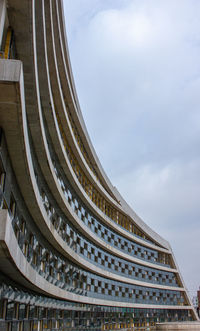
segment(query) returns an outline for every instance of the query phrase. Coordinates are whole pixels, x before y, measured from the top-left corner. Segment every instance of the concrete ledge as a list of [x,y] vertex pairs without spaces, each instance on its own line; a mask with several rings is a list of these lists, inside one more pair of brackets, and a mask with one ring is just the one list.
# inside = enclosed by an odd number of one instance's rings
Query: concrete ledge
[[[24,95],[23,70],[21,61],[15,60],[0,60],[0,93],[1,101],[5,101],[0,103],[0,119],[1,125],[6,134],[6,139],[8,143],[9,153],[23,194],[26,198],[26,202],[29,209],[38,226],[43,233],[48,233],[49,240],[54,247],[69,259],[93,272],[97,273],[105,277],[112,278],[116,280],[138,285],[156,288],[163,288],[163,285],[152,283],[139,282],[136,280],[107,272],[101,268],[97,268],[91,263],[87,262],[72,251],[53,227],[41,202],[41,199],[34,173],[27,129],[27,121],[25,113]],[[68,210],[68,216],[72,223],[76,221],[77,228],[90,240],[111,254],[131,262],[158,270],[177,273],[177,270],[136,258],[121,251],[113,247],[99,238],[80,220],[75,212],[71,208],[57,180],[47,146],[46,152],[54,181],[57,187],[59,195],[63,201],[66,208],[66,213]],[[164,286],[164,289],[184,291],[183,287]],[[27,164],[24,158],[24,151],[25,147],[27,155]],[[23,124],[21,117],[21,112],[23,117]],[[159,250],[166,251],[164,249]]]
[[18,60],[13,60],[1,59],[0,62],[0,80],[3,81],[19,82],[21,73],[22,62]]
[[200,321],[193,321],[189,322],[189,321],[187,322],[175,322],[157,323],[156,326],[156,330],[200,330]]
[[108,306],[131,308],[158,309],[192,310],[191,306],[164,305],[144,304],[122,301],[123,302],[112,300],[95,298],[95,297],[76,294],[61,288],[49,282],[33,268],[31,264],[27,261],[20,248],[16,239],[14,231],[12,227],[11,219],[7,210],[0,210],[0,272],[3,272],[11,278],[18,281],[19,283],[28,288],[35,291],[61,300],[65,300],[80,303]]

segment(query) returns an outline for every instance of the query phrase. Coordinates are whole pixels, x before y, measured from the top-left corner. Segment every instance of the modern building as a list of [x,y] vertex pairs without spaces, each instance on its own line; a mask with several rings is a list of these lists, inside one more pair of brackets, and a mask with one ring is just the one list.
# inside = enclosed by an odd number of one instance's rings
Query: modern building
[[200,317],[200,286],[198,291],[197,289],[197,291],[196,308],[198,316]]
[[0,166],[0,330],[14,331],[51,330],[115,330],[150,325],[161,321],[196,320],[197,316],[188,295],[169,244],[145,224],[126,203],[110,182],[103,170],[89,138],[80,109],[73,79],[67,45],[62,4],[62,0],[0,0]]

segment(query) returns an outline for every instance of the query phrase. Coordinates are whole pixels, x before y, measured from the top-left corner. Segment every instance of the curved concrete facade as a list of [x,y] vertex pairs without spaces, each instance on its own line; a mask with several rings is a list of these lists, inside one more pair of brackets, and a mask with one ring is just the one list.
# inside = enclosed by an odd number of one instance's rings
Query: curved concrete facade
[[61,0],[34,0],[28,1],[0,0],[0,137],[0,223],[0,271],[0,330],[7,330],[113,330],[144,326],[152,326],[157,322],[164,322],[182,320],[188,321],[197,319],[169,244],[142,221],[127,204],[110,182],[103,170],[89,138],[82,116],[74,84],[67,45],[62,4]]

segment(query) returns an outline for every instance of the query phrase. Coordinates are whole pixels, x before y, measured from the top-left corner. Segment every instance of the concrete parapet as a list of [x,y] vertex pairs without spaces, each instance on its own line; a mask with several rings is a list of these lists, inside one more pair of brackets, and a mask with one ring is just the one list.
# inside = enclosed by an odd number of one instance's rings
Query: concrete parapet
[[191,321],[193,322],[176,322],[158,323],[156,325],[156,330],[200,330],[200,322],[196,321]]

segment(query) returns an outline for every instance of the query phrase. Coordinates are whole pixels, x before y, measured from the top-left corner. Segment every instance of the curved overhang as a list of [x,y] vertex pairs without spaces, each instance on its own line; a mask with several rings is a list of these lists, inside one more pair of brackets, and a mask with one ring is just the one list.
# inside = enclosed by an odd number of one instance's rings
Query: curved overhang
[[[1,105],[2,109],[0,116],[2,126],[6,133],[6,138],[8,145],[9,152],[17,178],[23,193],[27,194],[26,199],[30,207],[29,210],[34,209],[34,218],[42,233],[46,233],[48,240],[65,256],[83,265],[84,261],[80,262],[77,255],[69,248],[65,241],[61,238],[48,217],[45,209],[41,202],[41,198],[37,186],[37,184],[33,168],[28,136],[26,114],[25,110],[23,84],[23,74],[21,62],[16,60],[0,60],[0,71],[4,74],[0,74],[1,86],[1,91],[4,96],[5,102],[3,102],[3,95]],[[70,218],[72,221],[76,220],[76,225],[79,230],[85,234],[87,234],[87,238],[91,240],[103,249],[125,260],[156,269],[176,273],[176,269],[171,268],[145,261],[124,253],[121,251],[106,243],[96,235],[80,220],[75,212],[71,210]],[[59,190],[60,195],[65,199],[64,195],[60,187]],[[151,248],[156,246],[148,244]],[[10,126],[10,121],[12,121],[12,126]],[[163,249],[159,249],[162,251],[167,251]],[[24,137],[24,141],[20,138]]]
[[[33,72],[33,68],[30,65],[30,61],[31,60],[27,59],[26,52],[24,52],[25,46],[18,33],[18,27],[13,17],[15,15],[10,15],[11,22],[15,29],[16,35],[16,39],[18,39],[18,51],[20,56],[23,60],[26,67],[25,82],[26,80],[26,94],[27,114],[31,131],[32,136],[34,139],[34,147],[41,166],[43,170],[44,175],[48,180],[50,186],[52,182],[52,176],[49,171],[49,167],[45,155],[45,149],[43,140],[38,130],[42,130],[41,125],[39,118],[39,114],[35,111],[38,107],[35,107],[34,103],[36,99],[37,87],[31,86],[31,82],[36,81],[37,85],[37,72]],[[149,236],[160,245],[164,248],[169,249],[168,243],[153,231],[147,226],[145,224],[134,212],[131,212],[132,218],[134,213],[136,219],[135,223]],[[28,12],[32,11],[33,16],[31,21],[34,21],[35,9],[34,0],[33,3],[33,7],[30,9],[30,5],[26,5],[17,3],[17,6],[14,0],[12,0],[9,2],[11,9],[12,14],[12,3],[18,10],[21,16],[26,15],[28,10]],[[35,20],[32,25],[33,31],[28,27],[26,22],[24,31],[25,29],[27,36],[23,39],[30,40],[30,43],[33,38],[33,46],[35,42],[35,37],[29,34],[31,33],[34,35],[35,24]],[[35,63],[36,61],[35,57],[33,53],[33,48],[29,44],[29,55],[33,56]],[[98,208],[93,208],[93,204],[90,204],[96,214],[99,212]],[[115,230],[120,231],[120,228],[114,223]],[[90,199],[86,199],[86,204],[90,203]],[[102,220],[106,219],[105,215],[103,215]],[[57,8],[57,14],[61,9]],[[60,196],[55,194],[58,200]],[[38,45],[38,48],[43,47],[42,45]],[[60,7],[59,5],[56,1],[56,6]],[[38,60],[42,62],[42,58]],[[63,68],[63,72],[65,72],[64,67]],[[126,214],[125,210],[122,211]],[[44,65],[44,70],[46,70],[45,67]],[[61,22],[62,27],[63,22]]]
[[[12,129],[9,133],[6,127],[7,139],[15,140],[21,137],[21,133],[16,130],[16,124],[19,129],[22,125],[22,116],[24,117],[24,135],[26,138],[26,153],[28,154],[29,171],[30,171],[31,161],[30,149],[28,143],[28,139],[26,119],[25,108],[23,105],[24,96],[23,87],[23,79],[22,66],[20,61],[11,61],[2,60],[0,64],[4,64],[3,76],[1,79],[3,82],[2,86],[4,86],[6,91],[9,92],[9,98],[6,92],[1,89],[5,96],[6,101],[5,105],[8,101],[9,105],[9,109],[4,108],[6,116],[10,116],[13,121]],[[55,248],[59,248],[62,253],[66,256],[70,257],[75,262],[82,266],[83,266],[84,262],[83,260],[77,258],[78,256],[67,247],[66,243],[60,238],[58,234],[49,222],[48,226],[50,237],[53,241]],[[132,261],[151,267],[155,267],[155,265],[144,261],[142,264],[139,259],[131,258],[127,255],[121,252],[119,253],[116,249],[116,255],[120,256]],[[116,275],[109,273],[107,275],[105,271],[103,274],[101,269],[96,268],[96,273],[106,276],[112,279],[120,279]],[[124,277],[122,277],[122,281],[124,281],[127,283],[134,283],[143,286],[147,286],[147,283],[143,283],[132,280],[131,281]],[[24,160],[18,151],[15,145],[15,151],[10,150],[10,154],[18,152],[17,153],[20,160]],[[176,272],[176,270],[160,267],[156,266],[157,269],[166,270]],[[148,282],[148,287],[160,288],[160,286],[153,284],[149,286]],[[90,263],[87,268],[90,270],[94,270],[94,268]],[[21,113],[21,107],[23,108],[21,117],[18,118],[18,112]],[[32,175],[30,176],[33,180],[34,172],[32,168]],[[78,216],[74,212],[74,218]],[[46,219],[45,215],[43,213],[43,219]],[[166,289],[172,289],[172,287],[166,287]],[[11,113],[10,104],[12,105],[12,111]],[[21,101],[17,98],[20,96],[21,97]],[[9,70],[5,67],[9,65]],[[4,122],[1,117],[2,124]],[[97,238],[98,242],[101,239]],[[25,152],[21,149],[23,154]],[[113,251],[112,247],[109,249]],[[184,288],[181,290],[185,292]],[[16,138],[16,132],[18,133]],[[173,290],[177,290],[177,287]],[[21,163],[20,171],[22,166]],[[25,185],[27,184],[25,180]],[[48,224],[46,222],[45,226]],[[10,228],[10,233],[12,232]],[[13,145],[9,143],[9,145]],[[41,223],[40,226],[41,229]]]
[[[37,292],[40,292],[49,296],[65,300],[73,301],[81,303],[100,305],[108,306],[125,307],[139,308],[166,309],[187,309],[192,310],[192,306],[182,305],[165,305],[143,304],[118,301],[105,300],[94,298],[88,296],[84,296],[72,293],[62,289],[55,285],[50,283],[35,270],[27,261],[20,249],[16,240],[14,232],[11,225],[11,221],[7,211],[3,210],[1,213],[1,220],[2,224],[0,232],[0,252],[1,256],[0,267],[3,272],[5,271],[8,276],[13,279],[16,279],[16,270],[17,268],[18,282]],[[184,288],[169,288],[172,290],[184,292]]]

